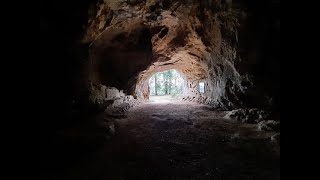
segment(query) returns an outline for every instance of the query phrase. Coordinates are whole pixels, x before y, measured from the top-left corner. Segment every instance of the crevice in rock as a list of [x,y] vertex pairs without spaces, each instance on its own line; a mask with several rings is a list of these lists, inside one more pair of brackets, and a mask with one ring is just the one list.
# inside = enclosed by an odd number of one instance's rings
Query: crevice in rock
[[168,28],[166,27],[164,27],[160,32],[158,36],[158,37],[162,39],[165,35],[166,36],[168,32]]

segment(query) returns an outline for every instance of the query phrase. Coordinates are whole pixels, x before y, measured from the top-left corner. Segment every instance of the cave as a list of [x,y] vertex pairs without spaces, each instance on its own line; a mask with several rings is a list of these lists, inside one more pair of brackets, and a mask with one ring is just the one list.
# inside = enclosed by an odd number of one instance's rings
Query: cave
[[179,100],[179,98],[183,97],[184,90],[186,89],[185,84],[186,86],[186,80],[182,77],[185,77],[181,74],[175,69],[171,69],[165,71],[154,73],[149,79],[148,89],[149,91],[149,100],[155,102],[166,102],[175,101]]
[[186,179],[249,180],[253,179],[270,180],[280,179],[280,1],[230,0],[72,0],[68,1],[46,1],[41,4],[40,33],[42,38],[46,62],[54,69],[51,85],[55,96],[49,103],[55,105],[50,115],[55,120],[49,121],[43,136],[47,135],[43,146],[42,166],[40,170],[40,179],[81,179],[85,180],[102,179]]

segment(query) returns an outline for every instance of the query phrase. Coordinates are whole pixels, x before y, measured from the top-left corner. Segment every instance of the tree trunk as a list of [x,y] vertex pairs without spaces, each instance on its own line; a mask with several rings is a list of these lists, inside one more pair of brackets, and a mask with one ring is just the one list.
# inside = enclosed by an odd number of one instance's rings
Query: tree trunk
[[166,80],[165,85],[165,93],[167,96],[168,92],[168,84]]
[[155,81],[155,95],[158,95],[157,90],[157,74],[154,75]]

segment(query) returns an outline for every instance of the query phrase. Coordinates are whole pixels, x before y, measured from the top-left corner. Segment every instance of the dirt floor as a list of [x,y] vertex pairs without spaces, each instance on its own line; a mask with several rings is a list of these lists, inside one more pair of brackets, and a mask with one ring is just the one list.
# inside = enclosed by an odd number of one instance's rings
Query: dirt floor
[[212,110],[208,106],[183,102],[157,101],[151,101],[132,108],[128,113],[127,118],[117,119],[117,132],[108,142],[104,143],[93,150],[84,150],[81,146],[74,150],[76,155],[71,159],[72,163],[61,164],[65,169],[48,179],[106,180],[111,179],[127,180],[138,179],[161,179],[176,180],[180,179],[227,180],[275,180],[280,179],[280,145],[270,141],[270,136],[276,132],[264,132],[258,131],[255,125],[241,123],[223,118],[225,112]]
[[[175,98],[169,95],[165,95],[161,96],[150,96],[149,98],[149,102],[154,103],[172,103],[172,102],[177,100],[179,98],[177,97]],[[184,102],[179,102],[182,103]]]

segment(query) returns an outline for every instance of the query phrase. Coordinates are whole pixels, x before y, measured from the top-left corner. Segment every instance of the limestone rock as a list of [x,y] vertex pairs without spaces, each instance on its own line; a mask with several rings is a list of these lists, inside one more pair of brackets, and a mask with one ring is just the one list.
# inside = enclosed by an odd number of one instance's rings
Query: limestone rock
[[[261,109],[266,109],[276,103],[272,96],[276,96],[271,90],[268,95],[266,86],[256,87],[261,84],[256,82],[262,79],[256,76],[253,64],[259,63],[256,51],[248,49],[246,43],[242,46],[241,39],[251,39],[246,37],[251,33],[240,36],[241,28],[247,28],[246,23],[248,16],[243,15],[240,4],[231,0],[225,1],[213,0],[209,2],[205,1],[187,1],[181,2],[177,0],[150,0],[146,1],[134,0],[105,0],[98,3],[96,13],[90,17],[82,42],[90,44],[90,79],[97,84],[103,84],[125,90],[129,94],[140,100],[149,99],[148,80],[154,73],[171,69],[175,69],[184,76],[185,81],[183,99],[189,101],[206,104],[221,110],[230,110],[238,108],[257,107]],[[239,112],[236,119],[244,122],[255,123],[265,119],[264,115],[257,111],[249,112]],[[199,93],[199,82],[205,82],[205,93]]]
[[280,131],[280,122],[279,122],[272,120],[268,120],[266,121],[262,121],[259,123],[257,125],[258,130],[263,131]]
[[269,117],[270,116],[269,113],[266,112],[262,110],[260,110],[256,108],[252,108],[250,109],[239,109],[233,110],[227,113],[225,117],[228,118],[236,119],[237,120],[246,123],[257,123]]
[[280,133],[278,133],[274,134],[274,135],[270,137],[270,139],[272,142],[276,142],[276,143],[280,144]]

